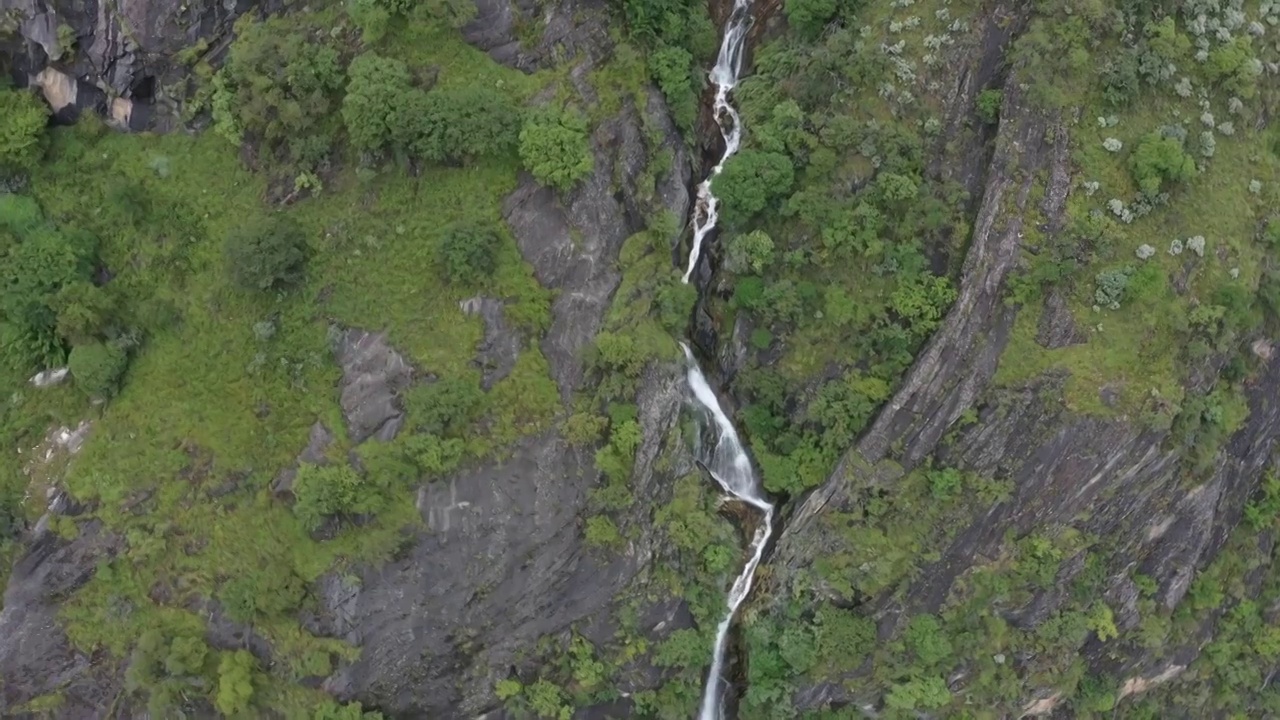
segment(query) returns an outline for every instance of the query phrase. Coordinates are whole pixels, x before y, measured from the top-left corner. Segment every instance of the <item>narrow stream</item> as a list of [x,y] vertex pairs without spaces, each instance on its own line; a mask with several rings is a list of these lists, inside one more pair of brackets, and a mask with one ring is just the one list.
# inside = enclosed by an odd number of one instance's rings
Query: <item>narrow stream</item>
[[[764,520],[755,530],[750,547],[750,558],[730,589],[725,615],[717,628],[711,663],[697,720],[723,720],[726,682],[723,677],[729,631],[738,610],[750,592],[756,571],[771,535],[775,509],[763,492],[740,438],[688,346],[681,343],[688,365],[688,384],[698,405],[704,429],[714,429],[716,440],[711,446],[698,448],[699,459],[726,493],[760,510]],[[713,113],[725,143],[724,153],[707,178],[698,185],[692,246],[683,282],[688,282],[697,265],[704,240],[717,224],[717,199],[711,192],[712,179],[720,173],[726,160],[738,150],[741,140],[741,119],[727,97],[739,79],[746,36],[751,24],[748,0],[736,0],[726,25],[717,61],[709,75],[716,88]]]

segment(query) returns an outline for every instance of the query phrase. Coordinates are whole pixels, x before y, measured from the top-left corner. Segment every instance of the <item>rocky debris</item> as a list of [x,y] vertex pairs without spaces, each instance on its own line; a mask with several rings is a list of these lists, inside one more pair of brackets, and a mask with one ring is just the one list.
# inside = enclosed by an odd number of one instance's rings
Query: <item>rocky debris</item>
[[37,388],[43,388],[55,386],[63,382],[69,375],[69,369],[65,367],[53,369],[45,370],[38,373],[29,379],[29,383]]
[[344,372],[340,382],[340,401],[350,438],[358,444],[372,437],[385,441],[393,440],[404,422],[404,413],[399,404],[398,395],[411,384],[414,369],[387,341],[385,333],[373,333],[353,327],[343,332],[335,350],[336,359]]
[[1082,344],[1088,342],[1088,335],[1079,329],[1063,294],[1055,289],[1045,298],[1043,311],[1040,317],[1036,342],[1047,349],[1057,349],[1073,345]]
[[291,493],[293,483],[301,463],[320,464],[326,459],[325,453],[334,440],[333,433],[322,423],[318,421],[310,428],[308,444],[300,454],[293,465],[280,471],[273,480],[271,486],[272,492],[277,495],[285,495]]
[[119,547],[115,538],[103,531],[100,522],[93,520],[80,524],[78,537],[70,542],[53,533],[45,533],[31,542],[26,552],[15,565],[6,590],[0,620],[0,673],[0,715],[9,716],[8,711],[39,696],[59,691],[65,701],[59,712],[59,717],[93,719],[106,717],[106,698],[113,697],[115,680],[112,673],[95,665],[92,659],[72,648],[57,619],[58,604],[91,578],[99,562],[111,558]]
[[482,388],[488,392],[497,382],[508,376],[516,364],[523,341],[519,332],[509,326],[505,319],[504,304],[499,300],[478,296],[464,300],[460,304],[462,311],[468,315],[479,315],[484,323],[484,336],[476,349],[476,363],[482,370]]

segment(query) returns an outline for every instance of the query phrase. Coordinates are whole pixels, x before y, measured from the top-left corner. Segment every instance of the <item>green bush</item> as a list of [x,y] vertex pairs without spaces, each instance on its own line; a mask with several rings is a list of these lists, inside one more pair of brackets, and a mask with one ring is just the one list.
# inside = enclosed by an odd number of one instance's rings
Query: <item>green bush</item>
[[289,567],[272,567],[264,570],[257,570],[237,575],[226,582],[219,591],[218,598],[228,617],[238,622],[248,624],[285,616],[299,607],[305,594],[305,584]]
[[694,90],[691,68],[693,64],[693,57],[689,51],[680,47],[663,45],[649,55],[648,64],[651,77],[664,94],[668,106],[677,125],[682,128],[692,128],[697,118],[697,100]]
[[216,130],[237,145],[246,138],[263,142],[274,150],[320,137],[323,144],[330,145],[335,129],[328,120],[333,114],[336,93],[343,87],[344,73],[338,51],[324,41],[324,35],[318,30],[297,31],[295,18],[274,17],[257,23],[250,12],[236,22],[236,40],[231,46],[226,63],[215,77],[212,107]]
[[243,649],[231,652],[223,653],[218,667],[218,686],[214,704],[219,712],[226,716],[230,716],[248,709],[254,693],[252,681],[257,662],[252,654]]
[[114,343],[95,342],[73,348],[68,359],[68,368],[78,387],[91,396],[106,397],[115,393],[119,379],[125,370],[128,361],[126,352]]
[[399,121],[408,137],[407,149],[416,156],[432,161],[460,162],[483,156],[503,156],[515,147],[522,117],[509,97],[493,89],[482,87],[468,87],[454,90],[438,90],[410,97],[409,110]]
[[1156,132],[1147,135],[1140,141],[1131,158],[1131,168],[1135,181],[1144,194],[1154,196],[1160,192],[1165,183],[1185,182],[1194,178],[1197,172],[1195,162],[1191,155],[1185,152],[1182,141]]
[[446,231],[439,245],[438,256],[449,282],[461,286],[470,286],[478,284],[492,276],[497,266],[498,251],[503,241],[493,228],[470,224],[455,225]]
[[322,465],[302,464],[299,469],[293,485],[295,500],[293,511],[306,527],[312,530],[319,528],[328,517],[341,514],[359,514],[373,512],[380,506],[381,496],[377,489],[369,485],[348,465]]
[[741,226],[766,207],[771,201],[784,196],[789,192],[794,181],[794,167],[789,157],[781,153],[744,150],[727,161],[721,173],[712,180],[712,190],[720,201],[720,218],[730,227]]
[[1003,92],[997,89],[988,89],[983,91],[978,95],[976,103],[976,110],[979,118],[986,124],[992,124],[998,121],[1003,102]]
[[46,136],[44,131],[48,121],[49,109],[32,91],[0,89],[0,169],[5,169],[22,171],[31,169],[41,157]]
[[486,396],[476,382],[457,378],[446,377],[432,383],[423,383],[415,386],[405,394],[405,405],[409,419],[416,431],[448,437],[455,437],[463,434],[482,409]]
[[519,154],[524,165],[541,183],[563,190],[567,190],[591,173],[594,167],[594,157],[591,150],[586,117],[575,111],[550,109],[535,114],[528,119],[519,135]]
[[240,288],[250,291],[268,291],[285,289],[300,282],[303,278],[308,252],[307,240],[301,227],[289,216],[277,213],[260,217],[231,231],[224,245],[224,253],[230,278]]
[[835,13],[837,8],[837,0],[786,0],[784,8],[788,23],[793,28],[803,37],[812,38],[817,37]]
[[349,80],[342,104],[341,113],[351,143],[358,150],[372,152],[386,149],[394,140],[403,136],[406,131],[400,124],[405,118],[407,108],[415,102],[414,95],[422,92],[413,88],[407,66],[400,60],[383,57],[371,52],[366,52],[354,58],[348,68]]

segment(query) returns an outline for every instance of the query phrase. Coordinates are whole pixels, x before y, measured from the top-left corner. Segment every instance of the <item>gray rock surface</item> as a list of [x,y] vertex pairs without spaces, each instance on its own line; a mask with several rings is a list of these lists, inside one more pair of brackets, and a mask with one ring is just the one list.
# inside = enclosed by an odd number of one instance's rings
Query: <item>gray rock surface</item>
[[403,424],[404,412],[399,403],[399,394],[409,386],[413,379],[413,369],[405,359],[388,344],[385,333],[374,333],[354,328],[343,331],[335,350],[336,359],[343,371],[340,387],[340,402],[347,424],[348,435],[357,444],[373,437],[385,441],[393,439]]
[[[582,380],[581,350],[599,331],[603,315],[621,278],[615,263],[624,240],[644,227],[646,198],[652,195],[658,204],[683,219],[690,208],[687,189],[690,173],[686,151],[655,91],[650,90],[645,115],[662,130],[663,143],[659,148],[646,147],[640,111],[628,102],[618,117],[601,124],[594,133],[595,164],[593,173],[567,194],[560,195],[524,174],[518,188],[504,201],[503,212],[524,256],[542,285],[560,291],[552,305],[552,326],[540,344],[565,402]],[[638,186],[650,156],[661,150],[673,153],[672,169],[659,178],[654,188]]]
[[326,450],[331,446],[334,440],[334,436],[324,424],[318,421],[310,428],[308,443],[294,464],[280,471],[273,480],[271,486],[272,492],[278,495],[289,494],[301,463],[316,464],[324,463]]
[[484,335],[476,350],[476,363],[482,371],[482,388],[487,391],[511,372],[517,361],[523,342],[522,335],[507,323],[504,311],[504,304],[499,300],[478,296],[460,302],[464,314],[481,316],[484,324]]
[[[167,88],[184,82],[190,70],[175,59],[178,52],[204,39],[216,48],[219,40],[229,36],[234,18],[254,5],[248,0],[197,0],[181,3],[170,0],[121,0],[111,3],[100,2],[82,3],[65,0],[0,0],[0,14],[13,13],[19,20],[20,32],[14,37],[0,41],[0,51],[14,58],[15,70],[34,81],[40,76],[48,96],[51,82],[60,84],[50,98],[61,119],[70,120],[83,110],[94,111],[129,129],[170,129],[178,123],[177,99],[170,96]],[[73,47],[63,47],[61,26],[70,27]]]
[[0,615],[0,690],[0,716],[7,717],[12,709],[34,698],[57,691],[65,697],[60,717],[94,719],[106,716],[101,698],[112,697],[114,684],[119,681],[110,668],[96,667],[93,658],[74,650],[57,620],[58,604],[91,578],[99,561],[108,559],[119,549],[117,539],[103,531],[98,520],[79,524],[79,536],[70,542],[51,532],[43,533],[31,543],[14,568],[4,595],[3,609]]

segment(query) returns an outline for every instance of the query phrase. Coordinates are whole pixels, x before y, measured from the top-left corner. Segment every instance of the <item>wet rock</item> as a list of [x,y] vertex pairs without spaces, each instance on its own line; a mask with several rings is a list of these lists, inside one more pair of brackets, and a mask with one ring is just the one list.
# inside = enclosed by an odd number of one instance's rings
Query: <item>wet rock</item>
[[403,357],[388,344],[385,333],[375,333],[353,328],[343,332],[336,349],[336,358],[343,371],[340,387],[340,402],[347,424],[348,433],[353,442],[360,443],[372,437],[385,441],[393,439],[403,424],[404,414],[397,397],[412,381],[413,369]]
[[1088,335],[1080,330],[1063,294],[1055,289],[1046,297],[1039,324],[1036,342],[1047,349],[1056,349],[1088,342]]
[[478,296],[460,302],[461,310],[466,314],[480,316],[484,323],[484,336],[476,349],[476,362],[482,370],[482,388],[487,391],[510,373],[516,364],[523,341],[521,335],[506,322],[504,311],[504,304],[500,300]]
[[308,444],[300,454],[293,465],[281,471],[273,480],[271,486],[272,492],[277,495],[285,495],[290,493],[299,468],[301,463],[320,464],[326,460],[325,451],[331,446],[334,440],[334,436],[322,422],[316,422],[310,429]]

